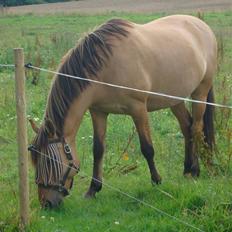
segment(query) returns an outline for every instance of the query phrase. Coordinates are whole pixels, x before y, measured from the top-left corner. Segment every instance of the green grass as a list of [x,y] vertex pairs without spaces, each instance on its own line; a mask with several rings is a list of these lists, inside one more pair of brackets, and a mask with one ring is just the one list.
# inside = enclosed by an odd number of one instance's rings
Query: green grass
[[[182,177],[183,165],[183,139],[176,120],[169,110],[163,110],[150,114],[153,141],[155,145],[157,167],[163,179],[162,186],[151,186],[148,169],[141,155],[137,136],[134,137],[127,151],[130,160],[118,160],[126,146],[133,129],[133,124],[128,116],[109,116],[107,139],[107,146],[104,165],[104,182],[141,200],[163,211],[205,231],[217,231],[221,232],[232,231],[232,186],[231,165],[230,158],[232,154],[231,141],[232,134],[231,129],[232,124],[229,110],[216,109],[216,121],[218,153],[214,160],[220,170],[218,174],[214,176],[210,175],[202,165],[200,178],[195,180]],[[83,231],[186,231],[196,231],[180,223],[105,186],[95,200],[84,200],[83,195],[89,186],[92,167],[92,129],[90,115],[86,113],[77,138],[78,151],[82,165],[80,175],[75,178],[75,184],[70,196],[58,210],[50,211],[41,210],[38,202],[33,169],[30,165],[30,224],[26,231],[52,231],[56,232]],[[73,47],[84,32],[87,32],[112,17],[122,17],[137,22],[143,23],[162,16],[165,14],[139,14],[109,13],[111,14],[89,16],[83,15],[56,15],[36,16],[32,15],[0,17],[0,63],[13,63],[13,47],[21,47],[25,48],[25,60],[39,66],[55,70],[61,58],[69,48]],[[13,72],[9,69],[0,70],[0,231],[18,231],[18,181],[16,127],[16,120]],[[216,101],[232,105],[231,92],[231,84],[232,32],[231,28],[232,12],[221,12],[219,13],[206,13],[203,18],[214,30],[221,45],[219,52],[220,56],[220,70],[215,79],[215,85]],[[27,72],[26,93],[28,103],[27,114],[41,121],[52,76],[44,73]],[[136,169],[126,174],[121,173],[123,167],[137,164]],[[37,86],[31,84],[33,76],[40,79]],[[29,141],[34,136],[29,126],[28,127]]]

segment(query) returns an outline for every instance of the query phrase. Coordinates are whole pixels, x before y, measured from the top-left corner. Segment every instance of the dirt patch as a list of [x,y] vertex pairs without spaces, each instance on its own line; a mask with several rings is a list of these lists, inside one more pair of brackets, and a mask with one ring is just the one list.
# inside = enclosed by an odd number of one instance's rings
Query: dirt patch
[[60,3],[56,3],[36,5],[13,7],[7,8],[5,11],[12,14],[23,14],[30,13],[37,14],[60,13],[75,13],[94,14],[110,12],[114,11],[125,12],[161,12],[180,13],[184,13],[201,10],[202,11],[213,11],[232,10],[232,0],[203,0],[205,1],[199,0],[164,0],[166,1],[160,0],[83,0],[81,1],[76,1]]

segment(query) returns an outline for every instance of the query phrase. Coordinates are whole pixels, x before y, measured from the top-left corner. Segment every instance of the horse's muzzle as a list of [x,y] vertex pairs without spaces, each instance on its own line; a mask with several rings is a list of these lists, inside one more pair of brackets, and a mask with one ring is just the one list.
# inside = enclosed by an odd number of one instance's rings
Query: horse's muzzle
[[62,202],[62,199],[56,199],[54,200],[45,200],[42,204],[42,208],[47,209],[54,209],[60,206]]

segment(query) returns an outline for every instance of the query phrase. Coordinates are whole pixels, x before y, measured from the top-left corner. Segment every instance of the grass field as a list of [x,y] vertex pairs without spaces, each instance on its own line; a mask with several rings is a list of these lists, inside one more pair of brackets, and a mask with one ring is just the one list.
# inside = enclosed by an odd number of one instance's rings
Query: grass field
[[[104,166],[104,182],[141,200],[171,215],[204,231],[212,231],[227,232],[232,231],[232,166],[231,162],[232,150],[232,129],[231,112],[226,109],[216,109],[216,117],[215,121],[217,144],[217,152],[214,158],[216,174],[212,175],[201,164],[201,175],[199,179],[187,179],[182,176],[184,151],[183,140],[179,127],[174,117],[169,110],[164,110],[150,114],[150,120],[152,127],[153,141],[155,145],[157,166],[163,179],[162,185],[153,187],[150,182],[150,176],[144,160],[140,153],[138,139],[136,135],[130,140],[133,134],[133,124],[128,116],[110,116],[108,125],[107,144]],[[92,167],[92,129],[90,117],[88,113],[84,117],[77,139],[78,149],[81,162],[81,173],[75,179],[75,183],[71,194],[59,209],[51,211],[41,210],[38,202],[33,170],[30,166],[30,224],[26,231],[52,231],[56,232],[87,231],[137,231],[198,231],[158,212],[106,186],[101,191],[94,200],[84,200],[83,195],[89,186]],[[25,48],[25,60],[39,66],[55,70],[61,58],[69,48],[73,47],[81,36],[112,17],[122,17],[136,22],[143,23],[160,17],[165,14],[148,14],[111,13],[103,15],[68,15],[36,16],[32,15],[0,17],[0,64],[13,63],[13,47],[21,47]],[[18,182],[17,159],[16,122],[13,70],[0,68],[0,231],[18,231]],[[231,93],[232,75],[232,12],[204,13],[204,20],[211,26],[218,38],[219,50],[219,70],[215,79],[215,86],[216,102],[225,104],[232,105]],[[52,76],[44,73],[32,72],[27,71],[26,92],[28,105],[27,114],[40,122],[43,116],[47,96]],[[29,140],[34,136],[31,130],[28,126]]]

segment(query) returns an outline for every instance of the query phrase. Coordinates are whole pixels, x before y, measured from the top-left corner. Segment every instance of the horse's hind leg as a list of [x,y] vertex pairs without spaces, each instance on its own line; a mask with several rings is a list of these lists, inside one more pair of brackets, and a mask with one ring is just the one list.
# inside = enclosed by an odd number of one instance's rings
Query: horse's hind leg
[[190,174],[193,176],[198,176],[200,171],[199,167],[198,158],[195,152],[194,152],[192,136],[191,130],[192,122],[192,118],[184,103],[184,102],[179,104],[172,107],[170,108],[177,119],[180,125],[180,127],[185,139],[185,151],[184,170],[184,175]]
[[85,195],[86,198],[90,198],[95,197],[96,192],[100,191],[102,187],[102,169],[103,157],[105,145],[106,124],[107,120],[107,114],[99,112],[94,111],[90,111],[92,119],[94,133],[93,142],[93,153],[94,157],[93,164],[93,174],[91,183],[89,189]]
[[148,114],[145,106],[143,105],[139,108],[137,104],[136,110],[134,110],[131,116],[132,116],[134,122],[139,136],[141,151],[145,158],[148,164],[151,176],[152,182],[157,184],[161,183],[161,178],[156,169],[154,161],[154,149],[152,143],[149,126],[148,118]]
[[[206,109],[206,104],[200,103],[193,103],[192,106],[192,115],[193,121],[191,130],[193,141],[193,152],[199,155],[200,155],[201,149],[204,142],[205,141],[203,129],[204,127],[204,116]],[[211,86],[210,82],[202,82],[198,88],[196,89],[192,95],[192,99],[201,101],[206,102],[208,93],[211,87]]]

